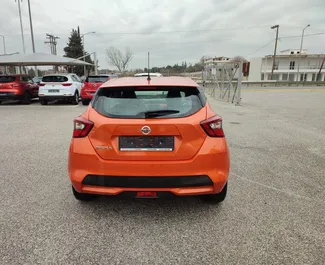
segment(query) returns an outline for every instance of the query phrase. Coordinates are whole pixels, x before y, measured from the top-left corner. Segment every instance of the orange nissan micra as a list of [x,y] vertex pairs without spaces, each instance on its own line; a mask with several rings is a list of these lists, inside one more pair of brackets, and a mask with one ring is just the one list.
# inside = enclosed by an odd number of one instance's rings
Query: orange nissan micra
[[123,195],[135,198],[155,198],[171,196],[199,195],[209,201],[220,202],[225,199],[227,191],[227,185],[230,163],[228,147],[222,126],[222,118],[213,112],[203,92],[197,83],[190,78],[176,77],[132,77],[111,80],[105,83],[98,89],[86,111],[74,120],[74,129],[70,147],[68,168],[74,196],[79,200],[90,200],[99,195]]

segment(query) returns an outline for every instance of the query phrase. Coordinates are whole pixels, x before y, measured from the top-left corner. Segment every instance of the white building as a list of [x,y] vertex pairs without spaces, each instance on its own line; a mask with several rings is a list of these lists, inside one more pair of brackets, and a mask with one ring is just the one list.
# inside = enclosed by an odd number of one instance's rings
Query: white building
[[[325,54],[308,54],[308,51],[306,49],[302,50],[301,55],[299,53],[300,49],[288,49],[280,52],[280,54],[276,56],[275,61],[275,65],[272,80],[283,81],[316,81],[319,70],[325,57]],[[273,55],[269,55],[261,58],[255,58],[250,60],[250,65],[249,76],[248,81],[258,81],[271,80],[271,76],[273,60]],[[319,81],[325,81],[325,62],[320,76]],[[300,61],[299,74],[298,73],[298,65]]]
[[222,56],[218,56],[220,57],[215,56],[215,57],[210,58],[206,58],[205,57],[204,62],[207,66],[214,65],[214,64],[224,62],[231,61],[231,58]]

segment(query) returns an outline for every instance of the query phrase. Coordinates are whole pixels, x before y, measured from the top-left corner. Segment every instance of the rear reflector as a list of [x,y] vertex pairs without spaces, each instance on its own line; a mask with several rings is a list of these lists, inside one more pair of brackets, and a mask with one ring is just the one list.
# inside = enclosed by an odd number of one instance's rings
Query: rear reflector
[[222,119],[220,116],[216,115],[214,116],[201,122],[201,126],[207,134],[208,136],[213,137],[224,137],[224,132],[222,128]]
[[74,123],[73,138],[79,138],[86,137],[94,126],[94,123],[80,116],[73,120]]
[[71,86],[73,84],[71,83],[62,83],[62,86]]
[[39,86],[45,86],[45,83],[40,83]]
[[157,192],[147,191],[140,191],[142,192],[137,192],[136,197],[152,197],[150,198],[154,197],[158,197]]

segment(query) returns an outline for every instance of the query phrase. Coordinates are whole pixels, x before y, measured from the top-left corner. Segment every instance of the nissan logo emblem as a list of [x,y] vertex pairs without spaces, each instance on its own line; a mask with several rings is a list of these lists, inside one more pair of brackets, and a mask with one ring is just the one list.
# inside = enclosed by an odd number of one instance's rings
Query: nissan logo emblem
[[151,128],[148,126],[144,126],[141,128],[141,132],[146,135],[150,133],[151,132]]

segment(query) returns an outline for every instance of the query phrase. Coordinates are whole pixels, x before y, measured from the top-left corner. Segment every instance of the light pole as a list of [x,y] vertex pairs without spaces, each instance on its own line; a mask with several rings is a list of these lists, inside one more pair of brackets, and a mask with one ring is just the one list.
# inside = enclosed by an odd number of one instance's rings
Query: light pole
[[6,55],[6,47],[5,36],[0,34],[0,37],[4,38],[3,39],[3,43],[4,55]]
[[[29,15],[30,25],[31,35],[32,45],[33,53],[35,53],[35,48],[34,35],[33,30],[32,17],[30,4],[30,0],[28,0],[28,5]],[[36,65],[35,68],[35,76],[38,77],[38,71]]]
[[[88,32],[81,35],[81,36],[83,40],[83,52],[85,56],[85,47],[84,36],[90,34],[94,34],[97,32],[93,31],[92,32]],[[86,76],[86,67],[84,64],[84,76]],[[84,63],[85,62],[85,58],[87,57],[82,58],[84,59]]]
[[14,0],[18,2],[18,8],[20,20],[21,34],[22,40],[23,50],[24,55],[25,53],[25,43],[24,39],[23,26],[22,19],[21,10],[20,1],[23,1],[21,0]]
[[[3,45],[4,55],[8,55],[6,53],[6,47],[5,36],[4,35],[0,35],[1,38],[2,36],[3,40]],[[4,70],[5,75],[7,72],[7,68],[5,65]]]
[[296,80],[298,83],[299,79],[299,73],[300,67],[301,55],[303,43],[304,33],[307,28],[311,26],[310,25],[309,23],[303,30],[302,33],[301,42],[299,56],[297,71],[297,78]]

